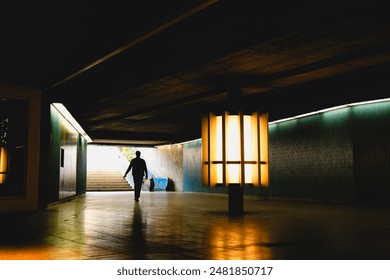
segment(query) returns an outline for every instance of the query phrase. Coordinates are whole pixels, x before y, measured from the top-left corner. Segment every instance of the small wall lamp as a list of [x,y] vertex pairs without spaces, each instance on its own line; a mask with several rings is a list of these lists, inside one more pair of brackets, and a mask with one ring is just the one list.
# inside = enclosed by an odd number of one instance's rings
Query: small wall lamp
[[222,115],[217,115],[210,113],[202,117],[202,182],[204,186],[214,187],[218,185],[228,186],[232,184],[237,184],[241,186],[248,185],[267,187],[269,185],[268,166],[268,114],[256,112],[250,115],[245,115],[241,112],[237,115],[230,115],[227,111]]
[[8,158],[7,151],[5,147],[0,147],[0,184],[4,184],[6,180],[7,168],[8,162]]

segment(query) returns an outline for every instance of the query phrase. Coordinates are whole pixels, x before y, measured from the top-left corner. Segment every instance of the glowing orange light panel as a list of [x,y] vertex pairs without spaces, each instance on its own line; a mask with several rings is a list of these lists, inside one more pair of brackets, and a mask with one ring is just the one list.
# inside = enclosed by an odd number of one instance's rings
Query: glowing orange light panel
[[7,165],[8,160],[7,159],[7,151],[4,147],[0,147],[0,184],[2,184],[4,183],[6,179]]
[[202,121],[202,181],[203,185],[212,187],[221,184],[227,186],[230,184],[240,184],[241,186],[249,184],[255,186],[269,186],[268,165],[268,114],[255,112],[251,115],[244,115],[242,112],[237,115],[230,115],[226,111],[223,115],[217,116],[213,113],[203,116]]

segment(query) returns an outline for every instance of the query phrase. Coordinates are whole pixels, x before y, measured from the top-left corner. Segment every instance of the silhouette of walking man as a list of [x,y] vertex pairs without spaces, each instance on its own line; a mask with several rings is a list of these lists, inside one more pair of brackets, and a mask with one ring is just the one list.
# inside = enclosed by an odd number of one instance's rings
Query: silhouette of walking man
[[127,170],[126,171],[123,177],[125,178],[126,176],[130,171],[132,168],[132,174],[134,182],[135,192],[135,201],[139,201],[140,196],[141,192],[141,188],[144,175],[147,180],[148,174],[145,160],[141,158],[140,157],[141,153],[140,151],[136,151],[136,158],[132,159]]

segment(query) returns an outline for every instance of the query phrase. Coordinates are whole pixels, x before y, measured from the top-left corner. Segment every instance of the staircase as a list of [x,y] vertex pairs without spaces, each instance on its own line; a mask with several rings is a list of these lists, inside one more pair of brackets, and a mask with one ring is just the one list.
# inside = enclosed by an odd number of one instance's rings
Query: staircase
[[121,177],[124,175],[117,171],[103,170],[101,171],[96,171],[88,172],[87,183],[87,191],[129,191],[133,189],[124,178]]
[[123,160],[123,156],[116,147],[92,145],[88,147],[87,155],[88,153],[87,178],[87,191],[132,191],[133,189],[131,185],[123,178],[123,174],[125,171]]

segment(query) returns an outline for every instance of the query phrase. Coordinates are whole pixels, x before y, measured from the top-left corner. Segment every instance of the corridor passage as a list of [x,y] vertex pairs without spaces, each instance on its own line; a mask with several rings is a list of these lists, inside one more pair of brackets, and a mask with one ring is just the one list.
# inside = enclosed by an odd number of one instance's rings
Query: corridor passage
[[196,259],[206,260],[215,259],[277,259],[282,260],[297,259],[301,260],[312,259],[316,260],[327,259],[390,259],[390,210],[386,208],[360,208],[353,206],[265,200],[253,196],[245,197],[245,215],[241,218],[229,218],[227,211],[227,195],[218,194],[159,192],[142,192],[140,203],[133,201],[133,192],[88,192],[72,201],[57,205],[36,213],[18,214],[0,214],[0,259],[50,259],[65,260],[70,259],[145,260]]

